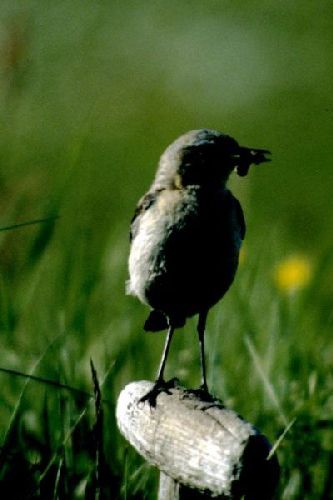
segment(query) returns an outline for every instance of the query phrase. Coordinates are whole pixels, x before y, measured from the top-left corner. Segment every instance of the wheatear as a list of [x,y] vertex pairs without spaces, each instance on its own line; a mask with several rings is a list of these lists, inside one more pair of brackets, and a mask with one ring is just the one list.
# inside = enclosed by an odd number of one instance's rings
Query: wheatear
[[245,223],[242,209],[239,202],[226,187],[229,176],[234,169],[241,177],[246,175],[251,164],[258,164],[268,161],[268,150],[243,147],[230,136],[214,130],[202,129],[188,132],[171,144],[161,156],[154,180],[149,190],[139,201],[131,225],[131,247],[129,259],[129,277],[126,290],[153,308],[144,326],[145,330],[156,331],[169,328],[154,389],[143,398],[154,404],[157,394],[167,386],[162,377],[173,334],[176,328],[183,326],[187,318],[198,314],[198,332],[201,356],[202,390],[208,392],[206,377],[204,345],[205,325],[209,309],[223,297],[233,281],[238,265],[239,252],[245,233]]

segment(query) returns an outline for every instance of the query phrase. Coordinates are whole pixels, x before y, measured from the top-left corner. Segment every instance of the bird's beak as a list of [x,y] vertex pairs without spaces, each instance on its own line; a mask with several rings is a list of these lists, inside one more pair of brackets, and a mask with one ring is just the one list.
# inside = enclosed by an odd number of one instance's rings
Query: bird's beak
[[240,147],[238,152],[234,156],[233,154],[233,159],[235,163],[235,170],[239,176],[246,176],[251,164],[259,165],[261,163],[268,162],[272,160],[265,155],[271,154],[270,151],[263,149],[257,149],[244,147]]

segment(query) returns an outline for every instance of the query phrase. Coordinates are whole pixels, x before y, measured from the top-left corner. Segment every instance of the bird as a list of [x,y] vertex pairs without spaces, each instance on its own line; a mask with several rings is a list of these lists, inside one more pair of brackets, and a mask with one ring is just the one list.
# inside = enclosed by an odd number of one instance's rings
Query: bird
[[227,187],[229,176],[234,171],[241,177],[247,176],[251,164],[257,165],[270,160],[270,150],[242,147],[236,140],[225,133],[210,129],[200,129],[187,132],[171,143],[161,155],[153,182],[147,192],[139,201],[130,225],[130,249],[128,262],[129,278],[126,284],[127,293],[135,296],[151,308],[143,330],[150,331],[168,330],[154,386],[141,400],[155,406],[157,394],[169,388],[164,379],[164,369],[175,330],[184,326],[188,318],[198,315],[197,330],[200,348],[201,378],[200,392],[209,395],[205,359],[205,330],[208,312],[225,294],[233,282],[238,265],[240,248],[246,231],[243,211],[239,202]]

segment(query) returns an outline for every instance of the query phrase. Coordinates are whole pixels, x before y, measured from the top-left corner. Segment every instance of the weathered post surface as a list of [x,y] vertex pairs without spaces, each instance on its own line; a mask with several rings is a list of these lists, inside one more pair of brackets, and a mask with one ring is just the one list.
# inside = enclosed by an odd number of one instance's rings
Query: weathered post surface
[[234,499],[243,498],[254,500],[273,498],[279,475],[279,468],[276,456],[268,457],[271,447],[266,438],[256,429],[233,411],[224,407],[220,401],[212,399],[208,401],[202,399],[199,392],[190,391],[178,386],[158,395],[155,407],[151,407],[148,402],[139,401],[154,385],[150,381],[139,381],[128,384],[122,391],[118,399],[116,412],[118,426],[123,435],[146,460],[160,470],[159,500],[175,500],[179,498],[218,497]]

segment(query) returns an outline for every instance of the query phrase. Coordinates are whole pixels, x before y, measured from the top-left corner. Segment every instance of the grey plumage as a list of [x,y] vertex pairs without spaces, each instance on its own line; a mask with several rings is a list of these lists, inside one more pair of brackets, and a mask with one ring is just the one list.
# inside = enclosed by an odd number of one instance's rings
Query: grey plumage
[[[171,144],[161,156],[155,178],[149,190],[140,201],[131,224],[131,248],[129,260],[129,279],[126,290],[151,307],[153,311],[146,323],[146,329],[158,330],[168,325],[172,330],[183,325],[188,317],[198,314],[202,316],[201,329],[203,329],[208,310],[222,298],[232,283],[238,264],[239,251],[245,235],[245,223],[242,209],[238,201],[225,186],[230,174],[235,168],[239,175],[246,175],[251,163],[257,164],[267,160],[266,155],[268,151],[240,147],[234,139],[217,131],[202,129],[188,132]],[[162,379],[164,363],[157,378]],[[203,331],[199,336],[203,345]],[[207,388],[204,375],[203,385]]]

